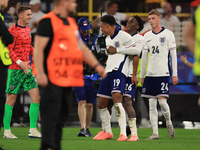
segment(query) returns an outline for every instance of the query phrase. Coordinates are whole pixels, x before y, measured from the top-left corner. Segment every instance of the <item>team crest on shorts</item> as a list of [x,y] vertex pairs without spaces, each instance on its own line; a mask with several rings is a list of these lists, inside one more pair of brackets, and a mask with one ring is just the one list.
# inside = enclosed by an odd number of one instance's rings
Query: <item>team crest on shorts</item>
[[146,88],[143,88],[142,91],[142,93],[145,93],[146,92]]
[[10,90],[14,90],[14,85],[10,85]]

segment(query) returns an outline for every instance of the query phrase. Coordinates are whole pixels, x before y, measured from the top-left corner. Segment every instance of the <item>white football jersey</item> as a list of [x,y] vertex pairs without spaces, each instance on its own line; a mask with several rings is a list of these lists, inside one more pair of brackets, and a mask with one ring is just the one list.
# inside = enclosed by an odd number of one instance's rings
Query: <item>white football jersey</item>
[[[170,30],[163,28],[158,34],[154,33],[153,30],[152,30],[148,32],[144,35],[144,39],[145,45],[143,49],[144,51],[148,51],[150,53],[148,66],[146,76],[156,76],[154,77],[163,76],[170,76],[170,50],[176,50],[176,44],[174,35]],[[140,69],[143,70],[147,68],[142,68]]]
[[[134,45],[138,43],[139,45],[139,43],[144,45],[144,37],[143,36],[139,34],[136,34],[132,36],[134,43]],[[130,56],[128,57],[129,61],[129,72],[128,77],[132,77],[133,73],[133,56]],[[142,51],[142,50],[143,49],[139,50]]]
[[[128,57],[129,56],[121,53],[116,53],[114,54],[109,54],[108,57],[106,66],[105,71],[106,69],[106,73],[111,72],[114,70],[116,70],[120,71],[126,76],[128,76],[128,70],[129,70],[128,66],[129,60],[127,59]],[[125,49],[130,47],[133,46],[133,42],[132,37],[131,35],[123,31],[119,31],[118,33],[112,40],[110,36],[107,36],[106,39],[106,43],[107,49],[110,46],[112,46],[116,48]]]

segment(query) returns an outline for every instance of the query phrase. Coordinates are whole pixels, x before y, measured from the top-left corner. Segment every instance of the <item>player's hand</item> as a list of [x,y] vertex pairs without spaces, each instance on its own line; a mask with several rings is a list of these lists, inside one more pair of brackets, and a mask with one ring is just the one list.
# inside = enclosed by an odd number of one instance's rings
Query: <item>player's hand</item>
[[180,57],[181,61],[185,63],[186,59],[187,61],[187,56],[185,55],[183,56],[182,54]]
[[143,86],[144,83],[144,79],[146,78],[140,78],[140,81]]
[[131,80],[133,85],[135,85],[135,87],[136,89],[138,84],[138,80],[137,76],[132,76]]
[[24,70],[25,74],[28,74],[32,72],[28,69],[32,69],[32,67],[27,64],[31,62],[29,61],[27,62],[22,62],[18,65]]
[[42,87],[46,87],[48,84],[48,78],[46,74],[44,73],[37,73],[36,77],[38,85]]
[[176,76],[172,76],[172,81],[173,85],[176,85],[178,82],[178,77]]
[[97,65],[99,66],[95,67],[96,72],[100,74],[102,78],[105,78],[107,75],[105,71],[105,68],[101,65]]
[[109,54],[113,54],[117,53],[116,47],[115,49],[113,46],[109,46],[107,50],[107,51]]

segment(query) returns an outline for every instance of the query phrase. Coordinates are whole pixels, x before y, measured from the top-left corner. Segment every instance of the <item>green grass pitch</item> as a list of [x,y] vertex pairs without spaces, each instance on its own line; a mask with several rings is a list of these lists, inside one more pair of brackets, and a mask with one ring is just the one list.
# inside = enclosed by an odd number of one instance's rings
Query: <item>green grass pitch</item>
[[[159,128],[160,140],[144,140],[152,134],[152,129],[144,129],[138,128],[139,142],[131,142],[127,141],[121,142],[116,141],[119,136],[119,128],[112,128],[114,136],[112,140],[107,140],[103,141],[93,140],[92,137],[77,137],[77,133],[79,132],[80,128],[71,128],[65,127],[63,131],[62,150],[200,150],[200,129],[183,129],[175,128],[175,135],[174,139],[169,139],[166,128]],[[13,134],[14,134],[19,138],[15,139],[3,139],[3,128],[1,129],[0,134],[0,145],[3,149],[8,150],[39,150],[40,144],[40,139],[32,139],[28,137],[28,132],[29,128],[18,127],[11,128]],[[90,128],[91,133],[95,135],[100,131],[100,128]]]

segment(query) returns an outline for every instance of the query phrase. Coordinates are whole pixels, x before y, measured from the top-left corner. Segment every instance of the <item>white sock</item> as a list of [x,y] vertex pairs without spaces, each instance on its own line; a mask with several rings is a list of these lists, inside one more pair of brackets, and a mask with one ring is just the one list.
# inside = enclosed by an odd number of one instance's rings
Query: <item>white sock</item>
[[122,103],[115,103],[114,106],[117,112],[118,124],[119,122],[120,130],[120,134],[122,134],[126,136],[127,136],[126,133],[126,118],[125,111],[122,105]]
[[160,99],[162,100],[158,100],[160,107],[161,107],[162,113],[166,120],[166,125],[168,125],[172,124],[171,120],[171,116],[169,106],[167,103],[167,100],[165,99]]
[[107,111],[107,107],[103,109],[99,109],[99,112],[102,123],[104,125],[104,129],[105,131],[103,132],[109,132],[111,135],[112,133],[110,121],[111,116],[110,115],[108,109]]
[[149,114],[150,120],[153,130],[153,134],[159,135],[158,134],[158,120],[157,105],[157,99],[149,99]]
[[103,122],[101,120],[102,130],[103,131],[105,132],[105,126]]
[[4,129],[4,134],[5,134],[12,131],[10,130],[12,129]]
[[[105,131],[105,126],[103,122],[101,121],[102,131],[106,132]],[[100,114],[101,109],[97,109],[99,110],[99,116]],[[101,117],[99,118],[101,119]]]
[[131,131],[131,135],[139,136],[137,134],[136,118],[129,118],[128,120],[130,129]]

